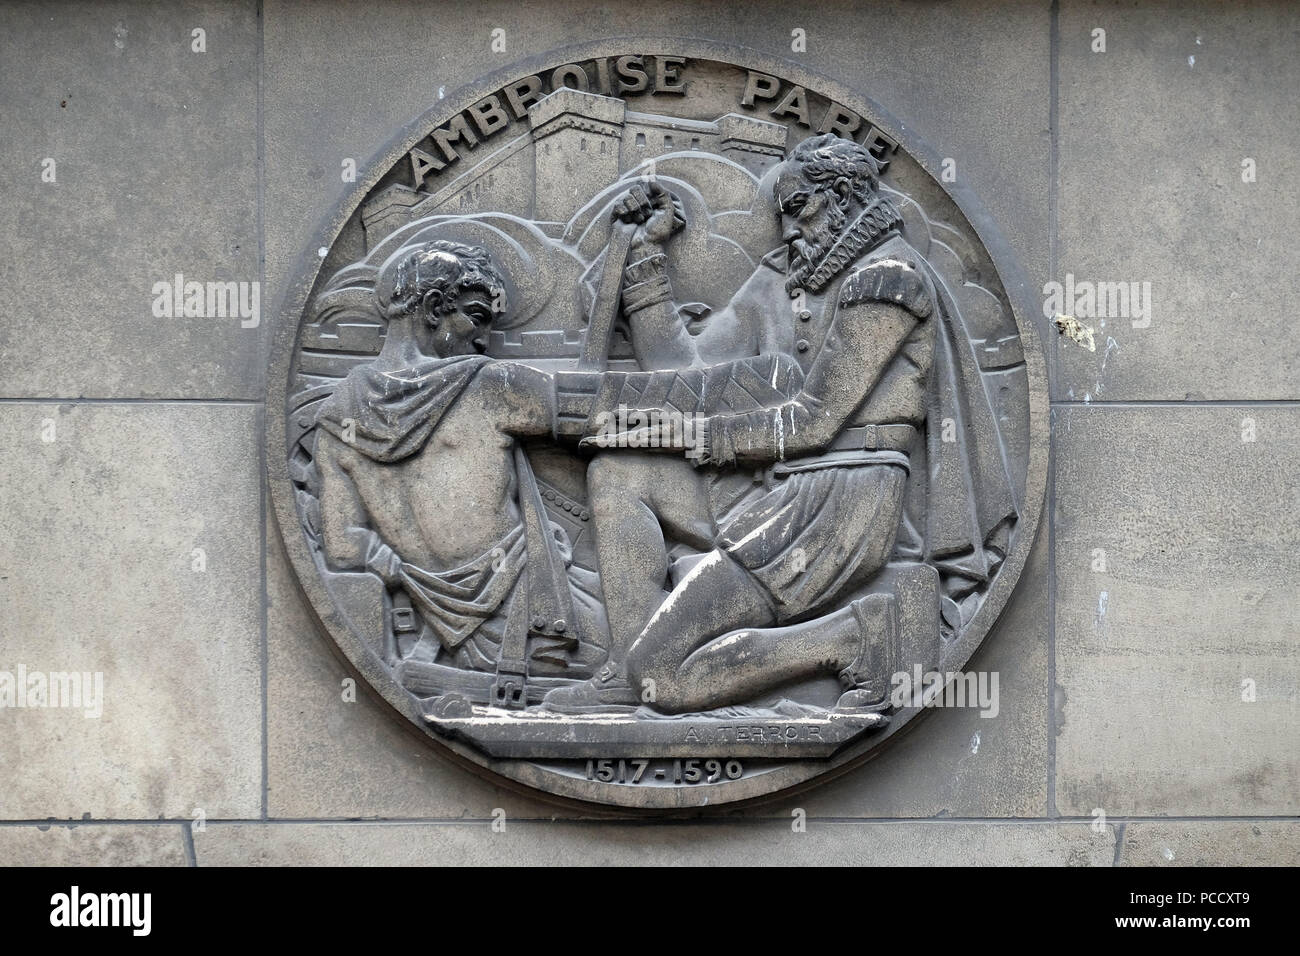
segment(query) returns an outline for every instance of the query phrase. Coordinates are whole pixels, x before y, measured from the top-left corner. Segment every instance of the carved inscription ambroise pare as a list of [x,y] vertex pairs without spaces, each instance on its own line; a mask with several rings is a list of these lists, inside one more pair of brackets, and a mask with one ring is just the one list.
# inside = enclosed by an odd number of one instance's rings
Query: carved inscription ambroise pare
[[290,316],[292,328],[276,380],[286,412],[277,452],[287,464],[275,491],[300,576],[335,639],[384,696],[463,756],[559,794],[661,807],[742,798],[783,787],[869,749],[921,709],[898,676],[962,665],[1005,601],[1032,537],[1042,492],[1031,411],[1037,362],[990,256],[945,190],[869,115],[818,93],[802,78],[684,55],[622,53],[574,58],[469,99],[377,173]]

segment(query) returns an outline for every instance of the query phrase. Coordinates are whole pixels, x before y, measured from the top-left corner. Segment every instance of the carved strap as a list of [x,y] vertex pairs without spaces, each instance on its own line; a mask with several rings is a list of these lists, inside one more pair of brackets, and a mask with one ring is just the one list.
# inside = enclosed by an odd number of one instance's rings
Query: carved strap
[[672,291],[667,272],[667,262],[665,254],[660,251],[656,251],[628,265],[624,273],[624,286],[622,292],[623,309],[625,313],[629,314],[667,300],[671,299]]
[[895,424],[873,424],[845,427],[836,437],[828,450],[856,450],[909,452],[917,438],[917,430],[911,425],[904,423]]
[[564,563],[556,552],[549,524],[531,467],[524,451],[517,445],[514,452],[518,489],[527,550],[526,584],[522,594],[517,589],[507,616],[506,628],[492,692],[495,705],[520,709],[526,705],[527,661],[527,641],[530,633],[574,642],[572,605]]
[[611,336],[618,309],[625,263],[635,229],[632,223],[615,222],[612,226],[609,243],[596,296],[583,342],[582,353],[578,368],[584,371],[599,371],[606,367]]

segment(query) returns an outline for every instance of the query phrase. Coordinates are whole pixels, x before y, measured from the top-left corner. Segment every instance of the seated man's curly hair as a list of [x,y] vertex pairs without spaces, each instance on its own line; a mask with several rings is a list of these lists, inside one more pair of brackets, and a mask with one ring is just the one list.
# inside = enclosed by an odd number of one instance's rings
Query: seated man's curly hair
[[434,240],[401,251],[385,264],[379,286],[389,290],[387,303],[384,308],[385,317],[391,319],[414,313],[422,309],[429,315],[438,316],[446,315],[455,310],[460,294],[469,289],[483,289],[504,311],[505,287],[503,277],[484,248],[445,240]]

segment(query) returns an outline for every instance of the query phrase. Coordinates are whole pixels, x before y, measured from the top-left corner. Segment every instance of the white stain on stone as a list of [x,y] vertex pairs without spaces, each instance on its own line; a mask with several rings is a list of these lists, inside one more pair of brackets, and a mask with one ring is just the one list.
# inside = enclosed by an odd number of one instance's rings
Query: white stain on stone
[[1109,356],[1112,352],[1120,350],[1118,344],[1114,338],[1108,336],[1106,340],[1106,345],[1103,353],[1103,357],[1101,365],[1100,372],[1104,372]]
[[[733,549],[742,547],[768,530],[782,515],[778,513],[768,519],[733,545]],[[693,576],[700,566],[698,563],[683,580],[683,584]],[[708,557],[720,557],[719,553],[715,551],[710,553]],[[676,590],[680,590],[680,584]],[[671,601],[673,596],[669,596]]]
[[[1103,392],[1105,387],[1102,379],[1104,375],[1110,354],[1119,350],[1118,344],[1113,337],[1107,336],[1106,343],[1097,376],[1095,386],[1095,392],[1099,397]],[[1102,325],[1104,328],[1104,321]]]
[[970,742],[971,748],[971,753],[977,755],[981,740],[980,734],[978,732],[973,735]]

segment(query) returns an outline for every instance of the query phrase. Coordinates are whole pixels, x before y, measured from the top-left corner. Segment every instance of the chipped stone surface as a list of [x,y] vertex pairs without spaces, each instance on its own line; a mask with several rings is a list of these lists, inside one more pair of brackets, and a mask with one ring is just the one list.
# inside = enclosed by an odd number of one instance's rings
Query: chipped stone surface
[[1062,337],[1070,340],[1091,352],[1096,352],[1094,329],[1073,316],[1058,314],[1053,321],[1056,328]]

